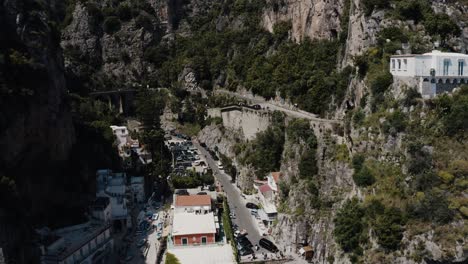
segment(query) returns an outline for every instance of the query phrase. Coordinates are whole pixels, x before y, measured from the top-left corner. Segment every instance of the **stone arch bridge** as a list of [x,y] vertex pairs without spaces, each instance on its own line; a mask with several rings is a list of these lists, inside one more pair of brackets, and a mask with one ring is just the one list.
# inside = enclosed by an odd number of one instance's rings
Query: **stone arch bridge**
[[101,101],[108,104],[110,110],[116,109],[120,114],[128,115],[134,113],[134,100],[136,96],[137,90],[135,89],[119,89],[115,90],[94,92],[89,94],[92,99]]

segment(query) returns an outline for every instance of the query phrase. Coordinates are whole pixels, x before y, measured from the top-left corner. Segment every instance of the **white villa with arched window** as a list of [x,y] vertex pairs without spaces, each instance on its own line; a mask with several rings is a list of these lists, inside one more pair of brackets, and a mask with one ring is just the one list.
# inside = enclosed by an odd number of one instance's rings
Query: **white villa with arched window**
[[390,72],[393,76],[395,80],[402,81],[410,85],[416,85],[423,98],[430,98],[438,94],[451,91],[462,84],[468,83],[468,55],[459,53],[450,53],[435,50],[429,53],[418,55],[411,54],[391,56],[390,63]]

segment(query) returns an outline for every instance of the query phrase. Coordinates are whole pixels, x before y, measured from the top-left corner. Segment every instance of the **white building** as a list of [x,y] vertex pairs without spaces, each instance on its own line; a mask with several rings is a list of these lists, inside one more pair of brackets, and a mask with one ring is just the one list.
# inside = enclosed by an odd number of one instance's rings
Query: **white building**
[[111,208],[110,199],[107,197],[97,197],[95,201],[91,207],[91,216],[96,219],[100,220],[106,223],[110,223],[111,219],[112,221],[111,214]]
[[110,201],[111,215],[111,220],[116,221],[121,221],[129,226],[131,222],[129,211],[127,207],[128,202],[126,196],[127,189],[125,181],[126,181],[126,177],[125,173],[113,173],[109,170],[97,170],[97,188],[96,197],[108,197]]
[[113,240],[111,236],[110,225],[99,222],[88,222],[83,224],[71,226],[50,232],[44,230],[38,231],[43,239],[43,243],[41,246],[41,256],[40,260],[42,264],[66,264],[83,263],[87,264],[96,263],[107,263],[113,248]]
[[468,69],[465,68],[468,62],[468,55],[459,53],[451,53],[434,50],[432,52],[419,55],[409,54],[391,56],[390,63],[390,72],[393,76],[395,81],[401,81],[409,86],[416,86],[423,97],[424,98],[430,98],[438,94],[445,92],[450,92],[461,84],[468,83]]
[[130,186],[132,190],[134,202],[135,201],[139,203],[143,203],[145,200],[144,181],[144,177],[131,177],[130,182]]

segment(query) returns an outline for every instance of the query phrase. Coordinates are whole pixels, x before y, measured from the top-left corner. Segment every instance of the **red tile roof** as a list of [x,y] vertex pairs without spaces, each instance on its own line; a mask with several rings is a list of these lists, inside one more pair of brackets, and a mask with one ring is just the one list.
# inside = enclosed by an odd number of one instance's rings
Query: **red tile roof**
[[279,181],[279,179],[282,175],[281,172],[271,172],[271,174],[275,182],[276,183],[280,182]]
[[264,185],[259,186],[259,189],[261,193],[265,193],[273,190],[271,188],[268,184],[264,184]]
[[175,206],[211,206],[211,197],[208,195],[177,195],[176,197],[176,201]]

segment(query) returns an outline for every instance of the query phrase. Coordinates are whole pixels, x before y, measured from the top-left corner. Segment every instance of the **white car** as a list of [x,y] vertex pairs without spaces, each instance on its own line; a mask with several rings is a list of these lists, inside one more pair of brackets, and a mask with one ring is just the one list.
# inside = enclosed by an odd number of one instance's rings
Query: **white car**
[[152,219],[153,221],[158,220],[159,216],[158,212],[157,214],[156,212],[154,215],[153,213]]

